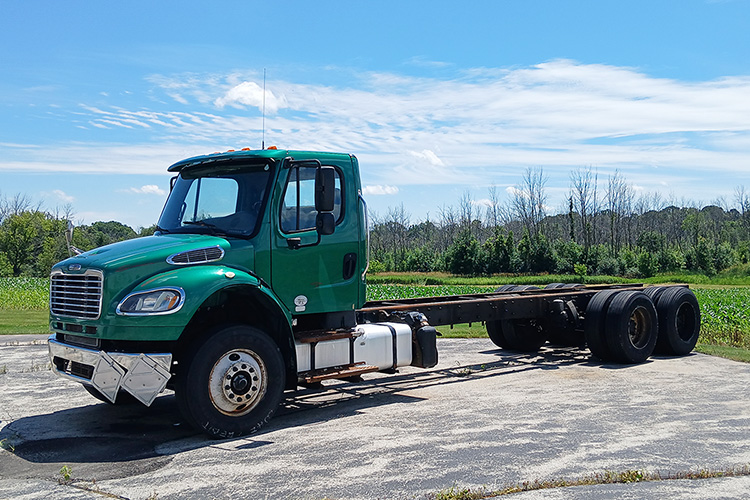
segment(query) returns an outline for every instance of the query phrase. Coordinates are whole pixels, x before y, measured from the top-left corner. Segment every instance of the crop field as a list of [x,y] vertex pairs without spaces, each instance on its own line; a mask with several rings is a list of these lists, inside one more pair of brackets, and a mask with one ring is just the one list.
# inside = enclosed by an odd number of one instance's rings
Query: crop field
[[[750,288],[700,288],[692,287],[701,306],[702,320],[701,344],[750,349]],[[49,280],[45,278],[0,278],[0,333],[43,333],[47,331],[46,316],[49,297]],[[380,284],[369,284],[368,289],[368,300],[383,300],[432,296],[455,295],[492,292],[497,285],[482,284],[420,285]],[[458,327],[452,336],[472,336],[483,335],[481,327],[476,325],[470,330],[464,327]],[[31,323],[40,323],[35,328]],[[14,324],[18,326],[14,332]]]
[[693,289],[701,308],[701,335],[699,342],[705,344],[712,344],[745,348],[750,350],[750,288],[723,288],[719,289]]
[[[699,340],[700,344],[710,344],[750,349],[750,288],[718,288],[708,289],[692,287],[701,307],[702,319],[701,335]],[[410,285],[378,284],[368,286],[368,300],[387,300],[433,296],[454,295],[491,292],[497,287],[481,285],[440,285],[436,286],[422,285]]]
[[49,279],[45,278],[35,278],[21,277],[19,278],[0,278],[0,310],[6,309],[11,310],[38,310],[47,309],[49,298]]

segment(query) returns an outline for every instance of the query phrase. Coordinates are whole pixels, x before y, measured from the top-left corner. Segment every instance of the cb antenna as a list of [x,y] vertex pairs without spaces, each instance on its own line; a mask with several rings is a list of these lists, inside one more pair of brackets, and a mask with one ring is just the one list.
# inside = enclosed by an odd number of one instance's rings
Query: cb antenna
[[264,68],[263,86],[262,109],[262,148],[260,149],[265,149],[265,113],[266,91],[266,68]]

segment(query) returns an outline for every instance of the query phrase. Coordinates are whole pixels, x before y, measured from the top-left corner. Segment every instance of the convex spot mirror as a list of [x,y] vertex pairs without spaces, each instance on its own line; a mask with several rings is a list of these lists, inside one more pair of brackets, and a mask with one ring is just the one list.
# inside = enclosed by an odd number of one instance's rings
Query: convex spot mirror
[[335,219],[333,214],[329,212],[320,212],[316,217],[316,229],[319,235],[329,235],[334,233],[335,227]]
[[[321,166],[316,170],[315,189],[315,206],[317,212],[324,213],[332,212],[334,210],[335,198],[335,168],[327,166]],[[322,233],[326,235],[331,233]]]

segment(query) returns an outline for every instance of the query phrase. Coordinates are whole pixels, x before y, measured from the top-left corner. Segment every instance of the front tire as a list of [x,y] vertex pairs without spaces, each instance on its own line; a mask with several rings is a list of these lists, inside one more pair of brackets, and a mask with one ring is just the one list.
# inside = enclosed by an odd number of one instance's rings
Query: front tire
[[196,346],[192,354],[184,363],[180,363],[180,373],[176,380],[175,391],[179,408],[184,417],[190,424],[215,439],[232,438],[256,432],[273,416],[282,398],[285,385],[285,368],[281,353],[275,342],[264,332],[246,325],[236,325],[223,328],[210,335],[204,342]]

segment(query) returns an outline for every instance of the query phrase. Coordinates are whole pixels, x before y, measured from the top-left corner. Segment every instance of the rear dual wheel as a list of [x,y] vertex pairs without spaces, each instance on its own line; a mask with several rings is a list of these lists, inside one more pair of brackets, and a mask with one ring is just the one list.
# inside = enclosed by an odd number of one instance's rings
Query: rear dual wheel
[[603,360],[625,363],[642,363],[653,353],[678,356],[685,355],[692,351],[697,341],[700,329],[700,311],[698,303],[692,291],[683,287],[648,287],[643,292],[608,290],[599,292],[590,300],[586,312],[585,332],[587,345],[593,355]]
[[605,290],[597,293],[590,301],[586,311],[585,334],[587,344],[592,354],[605,361],[612,361],[631,364],[642,363],[652,354],[658,336],[658,327],[656,310],[652,301],[646,294],[636,291]]
[[641,292],[633,291],[617,293],[612,300],[607,311],[605,327],[607,333],[606,340],[612,360],[623,363],[635,364],[644,362],[653,352],[657,340],[658,326],[656,309],[651,299]]

